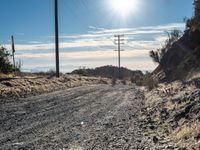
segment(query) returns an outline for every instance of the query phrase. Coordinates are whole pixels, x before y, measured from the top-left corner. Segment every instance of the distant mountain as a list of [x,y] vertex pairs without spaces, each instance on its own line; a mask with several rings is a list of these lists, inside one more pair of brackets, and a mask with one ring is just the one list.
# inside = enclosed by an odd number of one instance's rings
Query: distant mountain
[[152,75],[153,78],[162,82],[169,81],[177,80],[181,80],[185,78],[194,72],[199,72],[200,70],[200,30],[198,29],[189,29],[185,31],[183,35],[178,41],[173,44],[171,48],[167,51],[159,65],[153,72]]
[[[119,71],[118,67],[112,66],[101,66],[103,67],[98,67],[94,69],[81,69],[75,70],[71,73],[74,74],[79,74],[87,76],[98,76],[112,78],[119,78]],[[123,67],[120,70],[120,78],[123,79],[125,78],[129,78],[133,76],[143,76],[143,75],[142,71],[133,71]]]

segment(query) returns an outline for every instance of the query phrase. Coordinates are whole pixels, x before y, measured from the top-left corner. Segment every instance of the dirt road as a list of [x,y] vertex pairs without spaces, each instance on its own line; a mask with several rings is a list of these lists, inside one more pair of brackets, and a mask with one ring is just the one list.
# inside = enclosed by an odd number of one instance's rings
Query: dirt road
[[114,87],[110,85],[89,85],[91,86],[86,86],[59,91],[48,94],[41,95],[15,101],[14,100],[0,105],[0,149],[53,149],[86,150],[98,149],[102,150],[131,149],[143,149],[145,146],[148,150],[148,146],[142,142],[142,131],[139,127],[138,118],[143,100],[142,94],[133,86],[118,85]]

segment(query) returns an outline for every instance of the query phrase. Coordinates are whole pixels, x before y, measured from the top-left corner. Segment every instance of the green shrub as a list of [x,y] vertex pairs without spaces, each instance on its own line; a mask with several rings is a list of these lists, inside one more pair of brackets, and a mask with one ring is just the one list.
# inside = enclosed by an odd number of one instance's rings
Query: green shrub
[[0,72],[4,73],[8,73],[12,72],[14,68],[12,64],[10,63],[9,58],[11,56],[8,52],[5,47],[1,46],[0,47]]

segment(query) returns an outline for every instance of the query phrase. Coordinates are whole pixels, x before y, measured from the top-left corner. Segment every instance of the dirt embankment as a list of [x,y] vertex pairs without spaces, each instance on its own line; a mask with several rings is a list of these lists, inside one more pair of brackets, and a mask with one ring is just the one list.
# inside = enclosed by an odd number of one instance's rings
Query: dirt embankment
[[54,78],[56,77],[51,78],[47,77],[31,77],[19,78],[15,79],[9,78],[3,81],[0,81],[0,99],[7,98],[14,98],[16,99],[29,96],[31,95],[35,95],[45,93],[51,92],[67,88],[70,88],[88,84],[107,84],[111,83],[111,80],[106,78],[88,77],[81,76],[75,75],[64,75],[59,78]]
[[184,83],[178,81],[167,84],[160,84],[157,88],[150,91],[145,91],[146,102],[143,117],[145,118],[142,127],[146,128],[155,133],[155,143],[162,143],[163,136],[166,140],[164,142],[170,141],[172,144],[170,145],[175,145],[179,147],[183,150],[200,150],[200,78],[196,78]]

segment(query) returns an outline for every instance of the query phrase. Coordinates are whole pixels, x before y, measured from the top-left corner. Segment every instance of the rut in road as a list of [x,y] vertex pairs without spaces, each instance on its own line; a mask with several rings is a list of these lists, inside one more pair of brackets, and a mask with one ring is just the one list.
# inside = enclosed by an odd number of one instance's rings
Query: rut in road
[[0,149],[17,149],[21,148],[28,149],[94,149],[141,149],[149,146],[142,143],[142,131],[139,127],[138,119],[143,102],[143,97],[139,90],[136,87],[120,85],[113,87],[110,85],[92,85],[88,86],[84,86],[41,95],[15,101],[15,100],[0,105]]

